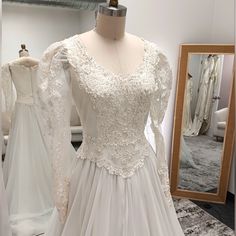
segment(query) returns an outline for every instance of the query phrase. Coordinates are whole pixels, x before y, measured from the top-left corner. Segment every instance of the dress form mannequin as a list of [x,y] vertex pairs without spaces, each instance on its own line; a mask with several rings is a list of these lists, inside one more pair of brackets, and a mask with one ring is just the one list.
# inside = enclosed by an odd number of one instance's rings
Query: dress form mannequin
[[[96,25],[95,29],[84,33],[80,35],[80,38],[86,47],[89,55],[93,57],[96,61],[98,63],[105,68],[114,73],[121,74],[129,74],[135,71],[136,69],[142,62],[144,54],[144,43],[139,37],[129,34],[125,32],[126,14],[126,7],[119,5],[117,9],[106,4],[100,4],[96,21]],[[121,14],[118,13],[120,9]]]
[[12,63],[22,65],[24,66],[29,67],[37,66],[39,61],[37,59],[30,57],[29,51],[26,48],[25,44],[22,44],[21,46],[21,50],[19,52],[19,56],[20,58],[13,61]]
[[19,57],[25,57],[29,56],[29,52],[26,48],[25,44],[22,44],[21,46],[21,50],[19,50]]

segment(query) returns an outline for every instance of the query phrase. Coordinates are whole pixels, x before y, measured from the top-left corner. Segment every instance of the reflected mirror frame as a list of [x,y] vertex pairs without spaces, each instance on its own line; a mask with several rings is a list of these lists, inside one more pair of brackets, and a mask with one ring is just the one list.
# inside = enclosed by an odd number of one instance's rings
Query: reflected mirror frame
[[[229,113],[227,122],[226,135],[224,142],[223,151],[223,155],[218,189],[217,193],[197,192],[195,191],[185,190],[178,188],[179,173],[180,159],[180,147],[181,141],[183,112],[184,96],[186,81],[188,70],[188,60],[191,54],[234,54],[234,45],[227,45],[185,44],[181,44],[180,49],[178,75],[176,95],[175,106],[174,120],[172,140],[171,165],[170,179],[170,183],[171,193],[173,197],[180,198],[186,198],[201,201],[213,202],[218,203],[225,203],[228,187],[232,159],[234,146],[235,130],[235,86],[234,67],[232,73],[232,82],[230,95],[229,100]],[[235,57],[234,59],[234,66],[235,64]]]

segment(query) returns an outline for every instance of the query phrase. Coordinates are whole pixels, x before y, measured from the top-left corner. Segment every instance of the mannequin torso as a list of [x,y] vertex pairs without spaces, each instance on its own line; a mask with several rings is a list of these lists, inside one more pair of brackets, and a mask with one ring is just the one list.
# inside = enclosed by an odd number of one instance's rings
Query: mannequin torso
[[99,13],[97,18],[97,22],[96,29],[87,32],[79,35],[80,39],[86,48],[89,55],[95,59],[98,64],[110,71],[117,74],[132,74],[139,66],[142,63],[144,55],[144,44],[143,40],[136,36],[126,33],[125,32],[125,17],[121,17],[107,16]]
[[20,58],[15,60],[9,63],[12,65],[22,65],[28,67],[33,67],[38,65],[39,61],[36,59],[29,56],[26,57],[27,56],[21,57]]
[[19,52],[19,56],[21,57],[8,63],[4,65],[2,69],[3,71],[2,73],[5,78],[6,81],[7,77],[9,81],[12,80],[17,93],[17,101],[22,103],[31,104],[33,103],[33,93],[34,87],[36,84],[36,80],[35,80],[39,62],[37,59],[30,57],[28,51],[24,50]]

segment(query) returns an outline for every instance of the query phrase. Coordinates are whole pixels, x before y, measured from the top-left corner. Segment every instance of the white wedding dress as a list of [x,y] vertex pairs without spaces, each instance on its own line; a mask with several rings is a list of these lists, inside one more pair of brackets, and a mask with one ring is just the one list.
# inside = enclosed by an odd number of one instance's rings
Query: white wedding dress
[[1,197],[0,206],[0,235],[3,236],[11,236],[12,234],[10,229],[9,216],[7,207],[7,203],[5,189],[3,181],[2,170],[2,166],[0,166],[0,199]]
[[213,103],[214,102],[213,99],[214,93],[216,92],[218,85],[219,87],[220,78],[219,74],[221,65],[220,63],[221,61],[219,56],[216,55],[213,57],[214,61],[214,66],[212,72],[210,76],[208,88],[208,93],[207,95],[205,108],[204,113],[204,120],[203,124],[201,128],[201,133],[204,134],[207,132],[211,124],[211,119]]
[[187,145],[183,136],[184,135],[181,135],[181,139],[180,154],[180,163],[181,163],[180,167],[181,169],[184,168],[198,168],[196,169],[200,168],[195,164],[193,157],[193,155],[190,148]]
[[186,83],[185,94],[184,99],[184,103],[183,110],[184,108],[183,117],[183,135],[188,134],[192,127],[192,120],[191,107],[192,97],[193,83],[193,79],[189,77]]
[[[199,135],[201,129],[204,123],[208,118],[209,114],[209,109],[212,105],[213,89],[213,80],[211,80],[212,76],[213,71],[214,73],[215,62],[213,57],[208,57],[210,58],[205,58],[202,63],[202,68],[200,82],[198,96],[196,108],[191,130],[189,130],[188,135],[189,136],[195,136]],[[185,135],[187,135],[187,132],[185,132]]]
[[[88,54],[78,35],[52,45],[46,50],[40,64],[38,103],[44,118],[45,132],[53,161],[55,201],[56,205],[46,236],[184,236],[176,215],[169,189],[168,170],[164,150],[164,141],[160,129],[167,105],[171,87],[171,71],[166,58],[153,43],[143,40],[145,49],[143,63],[131,74],[115,74],[97,63],[95,59]],[[70,114],[71,98],[74,99],[83,127],[83,142],[73,158],[71,151],[69,120]],[[152,128],[155,134],[156,146],[156,154],[145,137],[144,130],[149,112],[152,119]]]
[[[3,236],[12,236],[12,231],[11,233],[10,227],[9,218],[7,201],[6,196],[5,188],[3,180],[2,169],[2,162],[0,162],[1,163],[0,170],[0,207],[0,235]],[[2,141],[2,134],[0,130],[0,138]],[[0,147],[0,153],[2,157],[2,151]],[[0,100],[1,102],[1,98]]]
[[[38,234],[44,232],[48,220],[51,215],[53,208],[51,177],[52,171],[45,144],[41,131],[39,120],[34,101],[34,95],[36,82],[37,66],[31,67],[27,67],[13,62],[3,66],[2,70],[3,90],[5,98],[6,107],[6,111],[13,111],[10,133],[3,167],[3,174],[6,190],[9,209],[11,227],[14,235],[21,236],[29,236]],[[13,86],[15,86],[17,93],[17,98],[16,103],[13,99]]]
[[197,167],[193,159],[193,157],[192,153],[190,149],[187,145],[185,141],[183,136],[188,136],[188,133],[191,132],[192,124],[191,106],[192,96],[193,82],[192,78],[188,78],[187,83],[186,81],[186,86],[184,99],[184,103],[183,110],[184,108],[183,117],[183,125],[182,123],[183,129],[183,133],[181,136],[181,154],[180,158],[181,164],[181,168],[197,168]]

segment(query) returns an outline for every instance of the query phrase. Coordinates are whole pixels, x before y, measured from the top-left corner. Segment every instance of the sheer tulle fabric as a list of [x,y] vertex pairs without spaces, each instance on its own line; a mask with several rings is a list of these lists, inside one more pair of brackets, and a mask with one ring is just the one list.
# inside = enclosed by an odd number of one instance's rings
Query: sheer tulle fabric
[[12,236],[12,232],[11,232],[9,219],[8,208],[6,195],[5,188],[3,180],[2,171],[2,166],[0,166],[0,194],[1,198],[0,205],[0,235],[7,236]]
[[43,141],[34,105],[29,105],[16,103],[15,107],[14,116],[12,120],[12,127],[10,132],[10,136],[7,148],[6,157],[3,167],[4,180],[6,188],[8,202],[10,215],[10,221],[13,233],[19,236],[26,236],[34,234],[38,234],[44,232],[48,222],[47,222],[52,212],[53,203],[52,199],[51,180],[51,170],[49,160],[46,151],[44,141]]
[[[52,192],[51,187],[51,173],[52,173],[50,160],[48,156],[40,124],[40,115],[36,111],[36,107],[34,102],[34,98],[37,70],[37,65],[30,67],[22,65],[15,61],[10,63],[5,64],[2,68],[2,79],[3,83],[2,90],[5,102],[4,107],[5,111],[11,114],[11,126],[3,168],[3,174],[7,196],[11,227],[14,235],[21,236],[43,233],[53,208]],[[15,90],[17,94],[17,99],[15,96]]]
[[4,103],[2,109],[6,112],[12,113],[14,109],[14,106],[16,98],[14,91],[14,86],[12,80],[10,71],[9,66],[9,64],[6,64],[2,66],[1,71],[1,77],[2,81],[1,86],[2,84],[2,89],[1,91],[4,99]]
[[153,155],[145,160],[145,166],[137,171],[133,177],[128,180],[116,175],[110,175],[106,169],[102,168],[97,168],[96,164],[87,160],[75,160],[72,180],[70,186],[68,216],[65,225],[61,225],[58,216],[57,210],[55,210],[51,219],[50,226],[46,234],[48,236],[68,236],[119,236],[123,235],[132,236],[154,236],[158,235],[162,236],[183,235],[182,231],[176,218],[174,208],[170,209],[168,204],[165,200],[165,196],[160,186],[156,164],[157,161],[154,152]]
[[[9,218],[8,207],[5,189],[3,178],[2,167],[2,162],[0,162],[1,163],[0,170],[0,235],[8,236],[12,236],[12,234],[10,228]],[[3,95],[3,91],[0,91],[0,112],[2,112],[6,110],[6,106],[5,102],[6,102]],[[3,148],[5,148],[4,140],[3,135],[3,130],[1,127],[0,132],[0,150],[1,158],[3,153]],[[2,116],[0,116],[0,125],[2,128],[3,123]],[[0,87],[1,89],[3,85],[2,81],[2,77],[0,80]],[[2,105],[5,104],[5,107]]]

